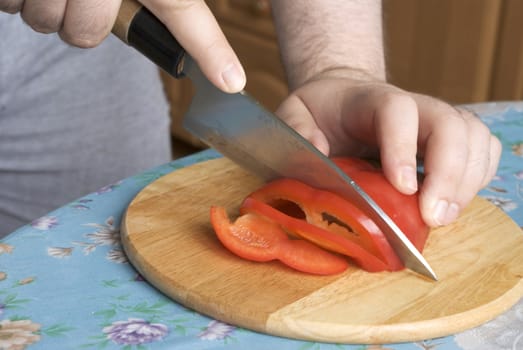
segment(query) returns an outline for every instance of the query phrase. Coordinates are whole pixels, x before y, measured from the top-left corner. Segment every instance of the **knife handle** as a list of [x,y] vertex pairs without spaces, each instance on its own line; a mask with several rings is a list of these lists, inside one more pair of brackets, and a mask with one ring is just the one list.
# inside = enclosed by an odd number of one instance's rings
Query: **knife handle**
[[123,0],[115,23],[113,27],[112,32],[125,43],[135,48],[161,68],[171,75],[177,78],[183,77],[183,59],[186,52],[163,23],[146,8],[140,4],[135,0]]

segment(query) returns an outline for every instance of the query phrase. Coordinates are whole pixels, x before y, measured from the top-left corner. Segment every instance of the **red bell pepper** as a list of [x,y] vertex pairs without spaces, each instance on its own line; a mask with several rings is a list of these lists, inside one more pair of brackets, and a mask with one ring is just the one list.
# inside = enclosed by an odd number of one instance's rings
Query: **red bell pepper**
[[226,212],[223,207],[211,207],[211,222],[216,233],[223,245],[236,255],[248,260],[264,262],[278,259],[285,264],[299,271],[322,275],[330,275],[340,273],[347,269],[348,263],[344,258],[328,252],[307,241],[301,240],[291,240],[278,224],[261,216],[253,214],[242,215],[233,223],[231,223]]
[[[211,208],[211,218],[213,226],[219,238],[226,247],[234,253],[249,260],[266,261],[277,259],[301,271],[324,274],[336,273],[345,269],[339,262],[340,257],[336,255],[329,256],[327,251],[321,250],[318,246],[334,252],[348,256],[364,269],[371,272],[384,270],[395,271],[404,267],[381,231],[370,218],[343,197],[333,193],[316,189],[292,179],[279,179],[263,186],[246,197],[240,208],[241,216],[232,225],[223,208]],[[426,241],[429,229],[422,220],[418,207],[417,195],[408,196],[400,193],[392,187],[380,170],[365,161],[354,158],[337,158],[333,159],[370,197],[374,199],[405,233],[417,248],[421,251]],[[288,239],[288,234],[301,239]]]

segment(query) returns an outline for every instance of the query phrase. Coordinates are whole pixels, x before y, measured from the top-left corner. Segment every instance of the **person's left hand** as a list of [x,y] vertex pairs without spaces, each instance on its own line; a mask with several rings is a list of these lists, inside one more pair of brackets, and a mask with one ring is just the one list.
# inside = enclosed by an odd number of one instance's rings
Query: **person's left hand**
[[420,190],[420,211],[425,222],[431,226],[445,225],[453,222],[481,188],[487,185],[495,174],[501,153],[501,143],[477,117],[468,111],[428,96],[407,92],[383,82],[356,80],[348,78],[330,76],[311,80],[293,92],[282,104],[276,112],[282,119],[312,143],[322,152],[330,156],[348,155],[364,157],[379,157],[386,177],[401,193],[412,194],[418,190],[417,177],[417,156],[424,159],[424,180]]

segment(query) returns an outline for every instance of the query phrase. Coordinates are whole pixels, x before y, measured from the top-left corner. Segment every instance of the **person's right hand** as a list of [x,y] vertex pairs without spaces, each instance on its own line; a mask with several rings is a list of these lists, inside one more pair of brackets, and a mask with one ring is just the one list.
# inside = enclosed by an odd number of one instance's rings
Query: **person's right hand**
[[[214,16],[203,0],[139,0],[143,4],[163,22],[180,43],[199,65],[203,72],[212,83],[225,92],[238,92],[244,88],[246,77],[238,58],[227,41]],[[84,48],[94,47],[101,43],[110,33],[116,19],[122,0],[0,0],[0,10],[11,14],[20,13],[24,21],[37,32],[46,33],[57,33],[66,42],[72,45]]]

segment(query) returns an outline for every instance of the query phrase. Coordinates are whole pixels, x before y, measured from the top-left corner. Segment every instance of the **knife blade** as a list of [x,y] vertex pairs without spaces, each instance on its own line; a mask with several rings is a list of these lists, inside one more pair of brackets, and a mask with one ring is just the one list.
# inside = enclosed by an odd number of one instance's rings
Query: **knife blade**
[[421,254],[392,220],[355,182],[310,143],[281,120],[265,109],[245,92],[233,94],[224,93],[209,82],[192,59],[162,23],[149,11],[134,0],[123,0],[113,31],[119,38],[145,55],[168,73],[177,78],[187,75],[197,89],[189,110],[184,117],[184,127],[203,141],[245,169],[266,180],[270,180],[281,177],[293,178],[306,183],[314,187],[335,192],[344,196],[361,209],[376,223],[406,267],[413,271],[437,281],[436,274]]

